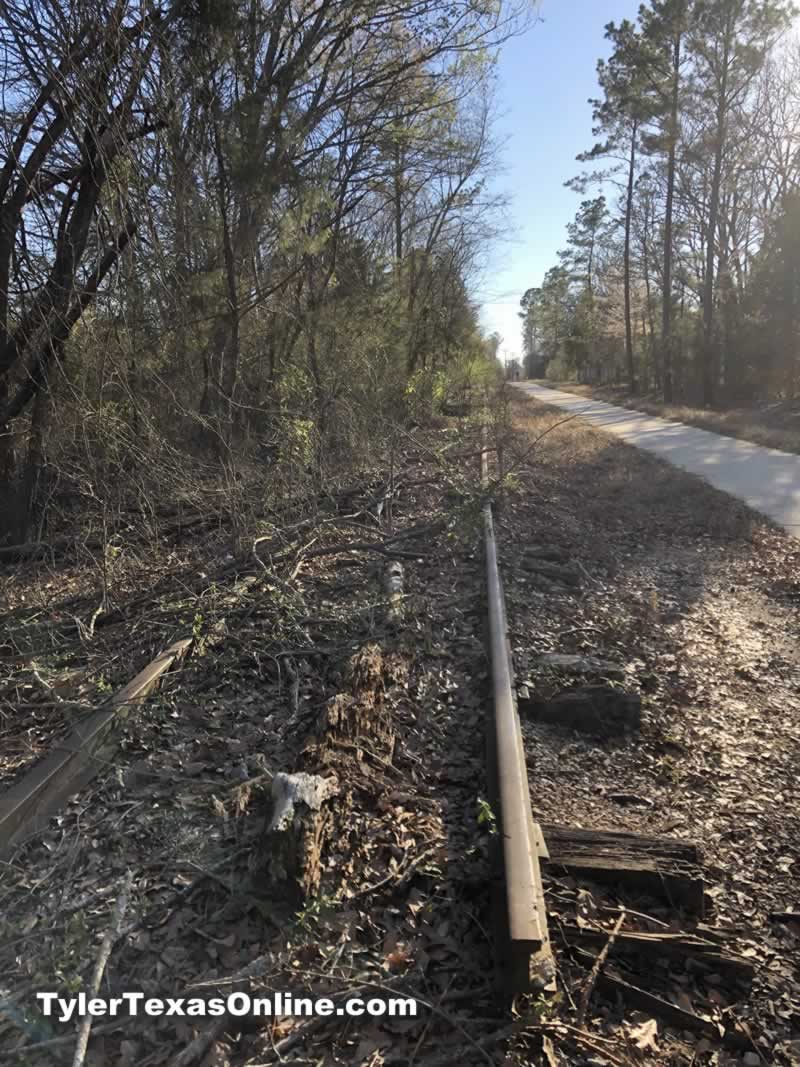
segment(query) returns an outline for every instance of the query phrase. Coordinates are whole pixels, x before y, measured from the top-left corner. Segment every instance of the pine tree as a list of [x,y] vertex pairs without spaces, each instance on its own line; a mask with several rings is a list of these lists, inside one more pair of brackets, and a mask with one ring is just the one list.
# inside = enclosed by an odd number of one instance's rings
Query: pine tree
[[685,38],[693,12],[694,0],[651,0],[649,8],[643,5],[640,11],[641,43],[640,61],[647,72],[647,81],[652,107],[652,116],[657,124],[657,131],[647,144],[651,151],[663,152],[666,156],[666,188],[664,214],[661,346],[661,363],[664,402],[671,403],[674,397],[674,342],[672,325],[673,299],[672,285],[674,250],[673,225],[677,151],[680,133],[680,106],[683,87],[684,50]]
[[571,333],[571,344],[578,370],[586,369],[593,354],[597,333],[598,305],[598,281],[600,272],[602,247],[609,239],[609,213],[605,196],[601,196],[582,202],[573,222],[568,225],[568,248],[558,254],[572,284],[577,283],[576,304]]
[[608,60],[600,60],[597,65],[598,79],[604,98],[593,101],[594,136],[603,138],[590,151],[578,157],[579,161],[586,162],[609,158],[615,161],[611,171],[593,175],[594,181],[604,181],[618,172],[624,172],[624,223],[623,276],[626,364],[629,389],[634,393],[637,387],[635,368],[631,306],[631,231],[637,156],[642,125],[647,121],[652,106],[647,96],[645,74],[641,58],[641,44],[633,24],[626,20],[619,24],[607,24],[605,35],[614,45],[614,51]]

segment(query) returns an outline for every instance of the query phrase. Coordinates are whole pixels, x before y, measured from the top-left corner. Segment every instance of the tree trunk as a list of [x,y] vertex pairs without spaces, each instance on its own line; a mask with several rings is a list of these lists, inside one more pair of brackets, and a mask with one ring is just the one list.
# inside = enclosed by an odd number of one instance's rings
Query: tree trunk
[[722,322],[722,343],[720,351],[718,370],[718,383],[727,392],[738,384],[738,359],[734,356],[735,336],[735,297],[730,265],[730,233],[724,209],[719,216],[719,250],[717,266],[717,280]]
[[662,355],[663,398],[666,403],[671,403],[674,397],[673,374],[672,303],[673,221],[673,207],[676,166],[676,156],[682,34],[677,32],[673,43],[672,87],[669,122],[669,149],[667,165],[667,181],[664,228],[664,247],[662,309],[662,335],[661,339]]
[[36,395],[33,407],[25,472],[25,485],[24,490],[26,535],[31,534],[43,515],[47,488],[46,479],[47,441],[50,429],[53,407],[52,396],[49,384],[45,379]]
[[[654,352],[654,336],[653,305],[650,275],[650,258],[648,242],[648,228],[646,220],[643,238],[643,269],[645,288],[645,293],[646,307],[645,311],[646,321],[649,332],[649,342],[648,347],[651,354]],[[656,376],[658,376],[658,368],[656,368]]]
[[[225,405],[223,437],[227,444],[231,443],[233,428],[233,404],[238,372],[240,344],[239,331],[238,268],[243,259],[234,250],[229,219],[229,205],[231,201],[231,186],[226,171],[220,124],[218,120],[214,123],[214,133],[217,162],[218,205],[221,219],[227,305],[227,312],[223,319],[220,334],[221,347],[218,356],[220,363],[218,384],[220,389],[220,402]],[[244,217],[247,209],[243,208],[240,215],[237,233],[237,251],[241,252],[247,243],[246,233],[247,223]]]
[[[674,339],[673,362],[673,377],[675,394],[681,401],[686,397],[686,365],[684,336],[682,332]],[[680,288],[679,317],[681,323],[685,322],[686,310],[686,286],[681,282]]]
[[796,278],[794,248],[789,220],[789,210],[785,197],[782,209],[781,257],[782,261],[782,300],[781,304],[782,318],[781,328],[783,364],[781,368],[787,400],[794,401],[796,389],[796,368],[795,293]]
[[714,157],[706,238],[706,266],[703,289],[703,329],[702,362],[703,404],[710,407],[714,401],[714,373],[715,369],[714,350],[714,322],[715,260],[719,215],[722,165],[726,136],[728,66],[730,51],[730,37],[726,34],[723,49],[721,75],[716,113]]
[[[15,446],[16,438],[11,422],[0,426],[0,487],[6,488],[11,486],[15,478],[17,466],[16,461],[16,451]],[[4,408],[9,398],[9,391],[7,382],[4,378],[0,378],[0,409]]]
[[703,289],[702,398],[704,405],[711,406],[714,401],[714,311],[716,232],[718,221],[719,197],[721,177],[721,142],[715,151],[706,239],[706,265]]
[[626,359],[629,390],[634,394],[637,389],[634,363],[633,332],[631,313],[630,256],[632,212],[634,193],[634,184],[636,149],[636,140],[638,132],[638,124],[635,120],[632,125],[625,218],[624,255],[624,302],[626,349]]
[[402,149],[399,143],[395,147],[395,165],[393,177],[394,189],[393,188],[395,239],[395,258],[398,265],[401,263],[403,255],[402,203],[403,163]]
[[[15,542],[23,539],[25,524],[22,520],[22,507],[18,472],[17,435],[14,430],[13,422],[0,425],[0,542],[5,541]],[[5,383],[0,378],[0,407],[4,406],[6,399]]]

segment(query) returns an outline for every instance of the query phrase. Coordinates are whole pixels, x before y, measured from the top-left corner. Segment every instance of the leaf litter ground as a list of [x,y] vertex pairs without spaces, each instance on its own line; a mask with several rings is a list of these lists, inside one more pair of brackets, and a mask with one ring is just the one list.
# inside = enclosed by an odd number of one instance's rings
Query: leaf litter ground
[[[121,681],[170,640],[194,632],[195,646],[185,668],[128,724],[116,762],[4,865],[0,883],[3,1043],[15,1063],[71,1062],[76,1028],[41,1018],[33,997],[38,989],[83,990],[128,871],[132,872],[131,899],[106,970],[102,993],[139,989],[149,996],[191,996],[248,987],[255,996],[275,991],[415,995],[425,1003],[419,1018],[340,1022],[281,1018],[252,1026],[236,1020],[137,1019],[96,1023],[85,1063],[147,1064],[320,1062],[350,1064],[468,1062],[471,1054],[491,1063],[496,1032],[508,1026],[492,1000],[491,943],[487,928],[487,833],[476,821],[484,788],[483,732],[485,667],[482,646],[476,426],[458,424],[418,432],[387,467],[294,531],[218,575],[197,550],[184,560],[174,580],[145,603],[138,589],[112,640],[101,627],[97,643],[85,635],[59,668],[83,666],[97,644],[128,667]],[[392,723],[393,747],[384,753],[357,738],[335,767],[348,795],[348,816],[328,851],[319,895],[303,906],[282,901],[271,889],[264,843],[273,774],[304,769],[308,739],[346,686],[349,664],[360,650],[375,647],[404,665],[380,680],[382,712]],[[407,571],[403,621],[389,623],[381,576],[387,554],[401,558]],[[23,643],[28,641],[40,602],[26,612],[22,598],[45,583],[41,569],[30,568],[27,592],[17,571],[8,600]],[[57,587],[61,572],[47,565],[47,581]],[[69,612],[92,611],[90,594]],[[32,704],[49,696],[44,688],[26,695]]]
[[[751,1040],[739,1051],[720,1050],[710,1041],[658,1024],[658,1038],[636,1055],[654,1063],[783,1064],[800,1062],[800,978],[797,953],[800,925],[772,920],[770,915],[797,911],[800,846],[798,767],[800,760],[800,627],[797,541],[703,482],[540,404],[514,401],[515,436],[504,457],[517,485],[504,502],[500,520],[512,645],[518,679],[533,688],[547,686],[536,658],[551,652],[590,655],[617,663],[624,671],[624,687],[642,697],[642,732],[620,741],[600,741],[536,722],[524,722],[534,813],[541,821],[676,837],[702,845],[711,911],[705,922],[729,934],[731,950],[756,964],[756,977],[749,996],[712,974],[707,981],[677,966],[656,974],[655,960],[643,960],[630,979],[711,1022],[737,1018]],[[558,946],[558,917],[609,931],[614,921],[603,909],[614,905],[594,887],[569,879],[549,886],[554,943]],[[580,587],[554,582],[525,566],[526,555],[541,545],[555,546],[581,575]],[[590,1014],[603,1037],[619,1037],[618,1054],[631,1044],[618,1006],[596,994]],[[664,908],[649,913],[672,929],[691,929],[688,918]],[[565,985],[575,966],[564,958]],[[658,931],[658,924],[627,923]]]
[[[76,1035],[72,1024],[45,1025],[32,1006],[36,989],[83,989],[128,869],[134,874],[131,901],[105,974],[104,993],[136,988],[160,997],[227,990],[402,993],[425,1002],[420,1019],[336,1022],[282,1018],[260,1025],[167,1019],[96,1023],[86,1062],[146,1065],[293,1063],[383,1065],[676,1063],[791,1064],[798,1021],[797,927],[769,921],[769,913],[796,910],[798,633],[795,542],[703,484],[573,421],[551,430],[561,418],[523,401],[503,455],[514,476],[500,506],[499,532],[517,678],[537,686],[535,659],[542,652],[592,653],[623,664],[626,684],[645,698],[642,734],[628,743],[599,743],[532,722],[524,723],[535,814],[545,822],[670,834],[704,844],[715,914],[706,921],[731,932],[731,947],[759,965],[749,996],[675,966],[646,975],[655,992],[711,1020],[733,1013],[749,1030],[752,1046],[733,1053],[594,992],[580,1028],[573,1006],[587,976],[558,940],[560,924],[610,930],[619,899],[589,883],[550,874],[546,887],[561,981],[555,1004],[522,1003],[513,1022],[493,994],[484,746],[486,691],[474,426],[422,431],[405,444],[394,478],[392,533],[405,532],[406,603],[403,623],[388,625],[381,583],[384,554],[359,550],[312,553],[346,543],[386,540],[386,470],[376,473],[328,513],[248,562],[215,575],[206,552],[219,536],[186,548],[179,579],[146,601],[132,580],[133,609],[96,642],[84,637],[58,667],[85,671],[102,657],[120,665],[112,680],[123,680],[172,639],[194,629],[197,645],[186,667],[128,728],[118,761],[5,866],[0,887],[5,1028],[0,1038],[19,1063],[71,1062]],[[339,763],[353,803],[327,858],[319,897],[302,908],[275,899],[266,877],[263,847],[272,775],[302,768],[306,739],[342,688],[353,653],[374,644],[406,666],[384,680],[382,701],[395,741],[387,753],[358,743]],[[558,545],[581,572],[580,586],[562,587],[523,566],[531,544]],[[625,926],[688,929],[688,919],[651,901],[637,901],[650,917]],[[27,641],[41,604],[19,607],[25,581],[17,572],[9,602]],[[64,570],[27,569],[29,585],[58,593]],[[33,680],[27,702],[47,704],[48,692]]]

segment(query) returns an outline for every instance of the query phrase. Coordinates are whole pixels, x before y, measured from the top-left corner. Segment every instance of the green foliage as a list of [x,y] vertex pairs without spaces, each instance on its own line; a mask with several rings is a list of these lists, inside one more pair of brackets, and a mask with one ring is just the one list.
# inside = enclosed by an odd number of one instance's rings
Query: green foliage
[[336,907],[336,900],[329,895],[321,894],[308,899],[301,910],[295,914],[295,921],[298,928],[306,934],[312,934],[316,932],[320,924]]
[[96,677],[95,684],[98,694],[105,695],[107,696],[113,692],[113,687],[106,677],[104,673],[102,673]]
[[328,222],[332,217],[335,210],[335,204],[330,191],[324,187],[305,190],[301,199],[283,217],[280,223],[279,249],[284,253],[290,253],[294,256],[319,257],[332,237],[332,230]]
[[476,819],[479,826],[486,829],[490,835],[495,835],[498,831],[497,818],[491,806],[487,800],[479,796],[476,803],[477,809],[477,814]]
[[314,422],[307,418],[295,418],[289,422],[285,442],[287,453],[294,463],[300,465],[307,465],[312,462],[315,450],[315,429]]
[[192,626],[192,638],[194,642],[194,650],[196,655],[201,657],[205,655],[206,647],[204,616],[199,612],[194,615]]

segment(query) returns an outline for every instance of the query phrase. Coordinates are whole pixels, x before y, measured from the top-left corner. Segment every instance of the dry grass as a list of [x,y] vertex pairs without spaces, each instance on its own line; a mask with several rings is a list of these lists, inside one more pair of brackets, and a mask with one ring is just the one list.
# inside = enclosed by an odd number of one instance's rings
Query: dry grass
[[[667,462],[610,436],[579,418],[520,397],[513,400],[515,425],[525,433],[526,446],[507,458],[507,467],[532,468],[534,480],[541,486],[550,485],[551,500],[556,505],[566,492],[565,505],[573,506],[576,495],[581,501],[582,517],[599,530],[605,526],[648,541],[682,535],[749,541],[755,526],[770,525],[768,521],[731,496],[709,486],[703,479],[679,470]],[[591,527],[583,529],[583,535],[593,540]],[[601,555],[605,547],[601,537],[596,546]]]
[[623,386],[592,386],[569,382],[556,382],[541,380],[536,383],[653,415],[672,421],[677,421],[724,435],[749,441],[764,446],[800,455],[800,414],[775,408],[756,410],[743,409],[717,410],[700,408],[682,404],[665,404],[654,395],[634,396]]
[[[69,1058],[75,1041],[72,1024],[43,1029],[35,989],[84,989],[126,871],[134,875],[128,934],[115,946],[108,973],[116,988],[207,996],[247,973],[254,992],[301,988],[341,993],[366,987],[404,988],[437,1006],[384,1041],[371,1024],[358,1034],[351,1020],[332,1020],[326,1035],[287,1018],[229,1040],[221,1034],[208,1063],[312,1062],[302,1046],[306,1035],[330,1051],[326,1063],[384,1063],[377,1047],[391,1044],[394,1063],[427,1062],[468,1063],[477,1040],[492,1048],[499,1023],[485,1001],[492,964],[488,937],[489,834],[476,827],[476,797],[486,795],[484,737],[482,619],[474,610],[481,573],[471,517],[479,501],[475,426],[451,421],[441,429],[406,431],[403,449],[310,517],[288,515],[256,562],[249,552],[227,569],[214,545],[199,541],[192,557],[146,600],[128,601],[122,620],[81,643],[73,620],[66,637],[20,584],[13,617],[5,617],[7,641],[25,638],[31,656],[63,637],[64,669],[102,654],[132,671],[130,648],[163,643],[166,634],[195,633],[195,651],[167,689],[128,720],[115,762],[0,868],[0,959],[7,1003],[0,1026],[2,1062],[50,1063],[48,1052],[19,1050],[50,1036]],[[264,836],[273,774],[313,769],[312,758],[331,762],[348,798],[347,831],[333,841],[321,893],[303,908],[270,886]],[[117,1032],[93,1030],[94,1061],[157,1067],[191,1046],[194,1028],[213,1039],[212,1021],[120,1019]],[[324,749],[317,729],[334,707],[366,713],[351,691],[379,690],[384,733],[357,745],[326,731]],[[382,556],[345,548],[355,540],[382,542],[390,533],[403,535],[406,611],[390,622],[385,617]],[[353,673],[353,650],[366,648],[370,670]],[[39,593],[43,562],[21,566]],[[85,618],[98,601],[89,595],[68,610]],[[32,718],[13,709],[8,722],[23,733]],[[435,533],[429,523],[439,517],[458,524]],[[375,501],[389,500],[378,523]],[[379,680],[375,645],[383,649]]]

